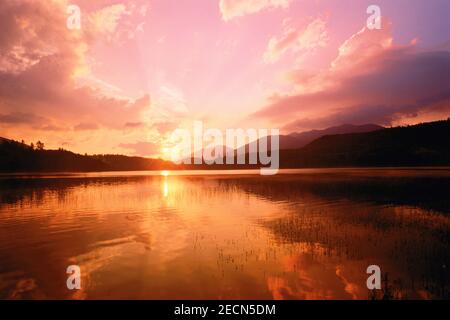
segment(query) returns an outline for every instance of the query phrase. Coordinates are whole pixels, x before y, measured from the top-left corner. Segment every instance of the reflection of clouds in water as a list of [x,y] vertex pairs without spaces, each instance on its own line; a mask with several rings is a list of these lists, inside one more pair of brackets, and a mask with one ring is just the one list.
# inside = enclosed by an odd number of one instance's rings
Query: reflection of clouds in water
[[[368,292],[364,290],[367,277],[365,272],[367,267],[375,262],[381,267],[383,274],[389,273],[390,277],[389,287],[394,298],[418,298],[422,296],[421,291],[424,284],[432,296],[439,297],[444,289],[442,279],[443,273],[440,269],[441,261],[449,261],[448,246],[448,238],[441,236],[449,233],[448,223],[450,218],[445,216],[416,208],[402,207],[368,207],[340,201],[339,205],[319,209],[308,206],[304,207],[294,206],[291,212],[284,217],[265,223],[266,227],[282,242],[286,241],[294,245],[296,249],[303,253],[302,246],[306,244],[318,246],[321,250],[314,249],[313,256],[316,262],[323,265],[324,271],[339,279],[345,292],[349,293],[348,297],[368,298]],[[320,283],[315,283],[314,288],[320,288]],[[328,284],[334,283],[330,277]],[[322,276],[316,275],[319,280]],[[302,264],[296,266],[302,268]]]
[[75,290],[73,291],[72,299],[84,299],[88,298],[89,290],[95,287],[94,273],[102,270],[110,264],[113,263],[116,258],[123,254],[123,245],[127,244],[131,239],[130,237],[98,242],[92,245],[95,249],[75,257],[69,258],[67,263],[72,264],[79,265],[81,270],[81,290]]
[[[113,295],[118,298],[126,292],[133,298],[214,298],[341,299],[368,298],[366,266],[375,263],[390,274],[391,283],[403,278],[403,293],[408,293],[408,297],[433,297],[416,282],[414,294],[408,287],[410,279],[423,274],[430,285],[438,286],[442,270],[436,270],[436,263],[449,265],[448,240],[450,217],[438,211],[428,210],[430,203],[435,209],[446,204],[439,189],[428,199],[422,198],[419,207],[413,196],[382,191],[381,187],[413,191],[418,189],[409,182],[374,184],[372,179],[344,181],[330,177],[289,175],[272,177],[219,175],[182,177],[172,174],[149,177],[60,178],[15,184],[14,188],[0,188],[0,222],[8,226],[0,236],[0,254],[5,272],[0,275],[0,297],[14,293],[19,297],[41,293],[47,297],[100,298]],[[67,291],[65,269],[71,264],[80,265],[82,273],[82,290],[78,292]],[[15,270],[21,265],[24,271],[13,277],[4,275]],[[50,267],[40,266],[29,259],[46,261]],[[444,179],[433,184],[445,185]]]
[[150,234],[146,233],[142,233],[137,235],[103,241],[99,241],[88,246],[94,249],[83,254],[68,259],[68,264],[72,264],[79,265],[81,270],[81,290],[76,290],[72,291],[71,299],[88,299],[90,290],[97,290],[99,279],[110,278],[115,282],[120,282],[120,277],[114,272],[115,264],[122,259],[126,259],[128,254],[132,251],[138,251],[143,252],[142,248],[148,251],[151,251],[152,238]]
[[351,282],[347,277],[358,275],[361,275],[361,270],[356,270],[356,272],[351,274],[347,274],[346,269],[344,266],[340,265],[336,267],[336,275],[341,279],[345,286],[345,291],[350,295],[352,299],[358,299],[365,298],[364,296],[367,292],[362,286],[363,280],[364,281],[363,277],[359,277],[359,281],[355,282]]
[[32,299],[45,299],[46,297],[45,293],[39,289],[37,284],[36,279],[28,277],[22,272],[14,272],[6,274],[0,274],[0,292],[4,291],[8,292],[4,298],[9,300]]
[[[362,299],[367,298],[367,291],[360,285],[365,283],[363,272],[357,268],[348,274],[353,278],[351,282],[343,276],[343,271],[346,267],[339,265],[335,265],[336,261],[330,261],[322,256],[327,253],[318,246],[311,250],[304,246],[300,245],[294,247],[301,252],[299,254],[284,256],[282,265],[283,269],[280,275],[268,277],[267,282],[268,289],[271,291],[273,298],[278,300],[287,299],[315,300],[320,299]],[[358,267],[360,264],[352,265],[351,262],[345,264],[350,268]]]

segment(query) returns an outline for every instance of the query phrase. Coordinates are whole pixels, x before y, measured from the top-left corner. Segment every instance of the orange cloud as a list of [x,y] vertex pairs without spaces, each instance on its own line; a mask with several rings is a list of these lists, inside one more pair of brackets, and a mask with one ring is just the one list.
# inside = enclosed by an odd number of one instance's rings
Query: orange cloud
[[133,154],[137,156],[152,156],[159,155],[160,151],[160,145],[156,143],[141,141],[134,143],[126,143],[120,144],[120,147],[133,150]]
[[263,10],[270,8],[287,8],[293,0],[220,0],[219,6],[220,10],[223,20],[227,21],[237,17],[245,16],[246,15],[256,13]]
[[[127,96],[122,90],[96,77],[90,69],[93,62],[92,50],[99,43],[105,43],[109,46],[116,46],[136,30],[135,26],[146,13],[141,7],[125,1],[125,5],[112,5],[106,0],[101,7],[99,1],[94,8],[89,1],[84,4],[77,2],[82,8],[82,30],[69,30],[66,26],[68,0],[50,1],[5,0],[0,3],[0,29],[9,31],[0,33],[0,120],[1,136],[29,141],[44,140],[48,148],[57,148],[63,146],[77,152],[100,153],[119,153],[130,152],[128,143],[145,140],[159,141],[159,131],[144,119],[143,114],[148,113],[151,107],[150,95],[144,93],[138,98]],[[126,126],[137,123],[143,124],[139,126]]]

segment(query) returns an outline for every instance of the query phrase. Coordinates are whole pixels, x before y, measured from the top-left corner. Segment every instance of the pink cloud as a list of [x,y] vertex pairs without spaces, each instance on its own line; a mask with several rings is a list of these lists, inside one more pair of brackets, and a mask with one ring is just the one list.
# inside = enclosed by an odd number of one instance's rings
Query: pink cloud
[[271,63],[277,61],[280,57],[288,51],[295,53],[302,53],[314,51],[315,49],[326,46],[329,40],[326,28],[326,24],[324,20],[320,18],[317,18],[309,23],[306,27],[300,28],[292,26],[290,21],[285,21],[282,33],[281,35],[272,37],[264,54],[264,61]]
[[[111,46],[118,46],[117,40],[128,38],[128,30],[135,30],[134,24],[141,20],[130,21],[131,14],[141,17],[143,13],[136,4],[115,5],[105,1],[103,6],[90,7],[91,1],[82,6],[82,30],[69,30],[66,26],[68,1],[18,1],[6,0],[0,2],[0,29],[8,32],[0,32],[0,124],[2,135],[15,139],[33,139],[37,137],[45,141],[47,146],[54,148],[60,147],[63,142],[70,141],[70,149],[80,152],[124,152],[116,146],[121,142],[136,141],[144,136],[150,139],[148,126],[142,126],[141,131],[128,129],[124,124],[143,122],[142,114],[151,108],[150,96],[144,92],[137,97],[129,96],[119,88],[97,77],[91,70],[94,49],[100,42]],[[64,140],[61,140],[61,131],[65,131]],[[96,130],[94,136],[90,130]]]
[[[89,48],[96,38],[102,38],[105,32],[110,33],[116,31],[118,18],[124,13],[125,5],[110,6],[96,11],[87,18],[96,22],[79,31],[73,31],[66,28],[66,2],[17,1],[6,0],[0,3],[0,29],[9,31],[0,35],[0,106],[4,117],[22,114],[34,115],[50,120],[60,126],[76,126],[80,120],[86,123],[98,123],[111,128],[121,128],[125,122],[139,121],[141,112],[150,107],[150,97],[146,95],[136,99],[111,94],[111,90],[104,90],[105,85],[80,84],[78,76],[79,72],[89,72],[89,67],[86,62]],[[104,27],[97,28],[100,24]]]
[[66,21],[65,8],[62,3],[58,4],[48,1],[43,2],[31,1],[17,1],[5,0],[0,3],[0,29],[3,30],[0,34],[0,71],[3,72],[16,74],[25,70],[38,63],[42,58],[53,55],[57,52],[64,55],[70,55],[74,58],[77,58],[75,52],[79,51],[79,34],[67,32],[65,27]]
[[287,8],[293,0],[220,0],[219,5],[223,20],[227,21],[237,17],[245,16],[246,15],[256,13],[263,10],[270,8]]
[[112,37],[118,28],[119,22],[123,15],[129,14],[125,5],[123,4],[115,4],[110,6],[105,7],[94,12],[88,17],[89,25],[88,27],[94,31],[95,33]]
[[[150,5],[143,0],[139,0],[129,1],[122,1],[119,3],[112,1],[107,2],[101,7],[88,13],[85,27],[88,32],[92,32],[97,39],[101,37],[106,42],[120,45],[124,45],[128,39],[134,39],[139,32],[142,32],[145,24],[145,18],[149,11]],[[86,4],[82,7],[89,7],[89,4]]]
[[351,37],[339,48],[339,54],[329,68],[315,74],[296,70],[290,72],[289,79],[297,89],[295,93],[286,95],[279,94],[272,97],[264,108],[254,114],[256,117],[269,119],[281,126],[287,131],[295,131],[313,128],[319,128],[346,123],[358,124],[372,122],[383,125],[389,125],[399,122],[404,118],[414,118],[426,113],[438,112],[441,116],[450,112],[450,51],[420,51],[412,44],[405,46],[397,46],[393,44],[390,28],[379,30],[362,30]]

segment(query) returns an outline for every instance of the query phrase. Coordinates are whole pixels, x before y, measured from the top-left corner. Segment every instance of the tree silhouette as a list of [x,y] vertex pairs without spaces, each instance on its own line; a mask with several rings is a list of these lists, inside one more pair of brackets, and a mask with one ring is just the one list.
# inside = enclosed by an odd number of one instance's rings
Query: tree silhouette
[[44,143],[40,141],[37,141],[36,146],[37,150],[44,150]]

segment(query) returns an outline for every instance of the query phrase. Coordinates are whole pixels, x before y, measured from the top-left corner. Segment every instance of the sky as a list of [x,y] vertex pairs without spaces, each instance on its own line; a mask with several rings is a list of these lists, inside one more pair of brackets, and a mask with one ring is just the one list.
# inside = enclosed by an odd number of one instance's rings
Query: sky
[[[374,123],[385,126],[403,125],[448,118],[450,113],[450,1],[446,0],[351,0],[128,0],[124,1],[94,0],[1,0],[0,8],[0,136],[26,142],[44,141],[46,148],[64,148],[75,152],[92,154],[109,153],[168,158],[172,147],[170,135],[177,128],[192,128],[193,121],[203,121],[205,127],[223,130],[230,128],[280,129],[282,133],[298,132],[349,123],[356,124]],[[381,9],[381,29],[367,29],[368,6],[374,4]],[[68,28],[67,21],[72,15],[66,9],[71,5],[78,5],[81,13],[81,29]]]

